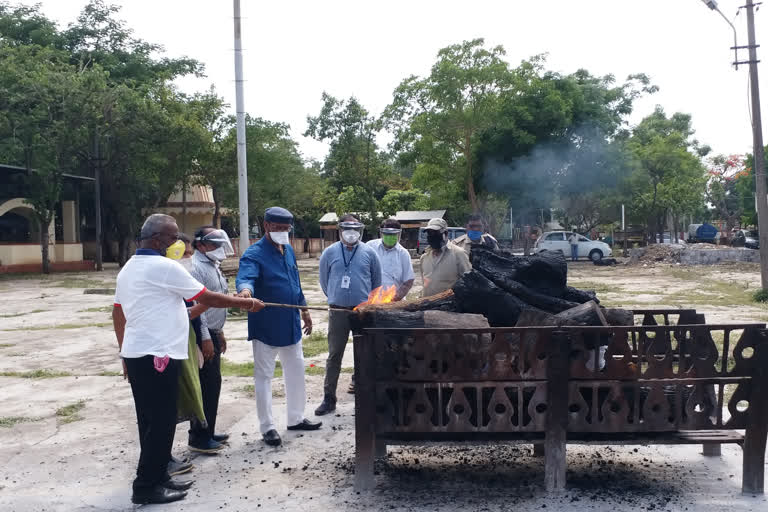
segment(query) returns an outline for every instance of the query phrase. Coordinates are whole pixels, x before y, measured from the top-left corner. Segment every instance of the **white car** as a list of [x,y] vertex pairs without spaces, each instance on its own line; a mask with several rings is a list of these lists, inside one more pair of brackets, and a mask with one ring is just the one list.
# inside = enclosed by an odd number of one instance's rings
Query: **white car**
[[[545,232],[542,236],[538,238],[534,246],[534,253],[545,250],[562,252],[566,258],[570,258],[571,254],[571,249],[568,240],[573,232],[559,231]],[[598,261],[605,257],[611,256],[612,252],[610,246],[603,242],[591,240],[581,235],[577,234],[578,240],[578,258],[588,258],[594,261]]]

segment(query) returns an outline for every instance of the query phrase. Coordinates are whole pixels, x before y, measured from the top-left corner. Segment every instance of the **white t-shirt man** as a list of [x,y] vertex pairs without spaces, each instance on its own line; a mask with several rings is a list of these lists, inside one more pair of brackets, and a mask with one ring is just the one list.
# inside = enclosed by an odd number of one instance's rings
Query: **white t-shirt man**
[[382,286],[386,288],[395,285],[398,289],[407,281],[414,279],[414,273],[411,261],[410,255],[406,249],[398,242],[393,248],[388,248],[383,244],[381,239],[375,239],[366,243],[375,251],[380,261],[382,269]]
[[189,317],[183,299],[194,300],[206,290],[204,286],[192,277],[188,271],[178,263],[151,250],[139,249],[118,274],[114,305],[122,308],[126,321],[124,337],[120,356],[127,358],[135,358],[151,355],[159,357],[168,356],[172,359],[187,359],[188,351]]

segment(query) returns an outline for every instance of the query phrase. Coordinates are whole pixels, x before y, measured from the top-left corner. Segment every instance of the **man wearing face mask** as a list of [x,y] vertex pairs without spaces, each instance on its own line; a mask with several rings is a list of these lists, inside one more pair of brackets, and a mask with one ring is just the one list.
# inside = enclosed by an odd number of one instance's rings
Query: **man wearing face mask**
[[217,308],[236,307],[256,312],[265,306],[260,301],[250,298],[237,298],[209,291],[173,259],[179,259],[184,253],[184,243],[180,241],[178,227],[174,219],[168,215],[154,214],[147,218],[141,230],[138,249],[118,274],[112,318],[125,373],[130,383],[135,405],[141,447],[136,477],[133,483],[132,501],[138,504],[170,502],[183,499],[192,481],[179,482],[170,478],[168,468],[176,425],[180,361],[187,359],[189,350],[189,317],[183,300],[195,300],[204,305]]
[[375,250],[382,267],[382,285],[385,289],[395,285],[396,291],[394,301],[402,300],[409,293],[414,281],[414,274],[411,259],[407,250],[400,245],[401,225],[396,219],[391,218],[383,221],[380,227],[381,238],[369,241],[368,245]]
[[429,246],[420,259],[423,284],[422,297],[434,295],[450,289],[463,274],[472,269],[466,252],[456,245],[448,242],[446,221],[441,218],[432,218],[425,229]]
[[494,251],[499,249],[498,243],[496,239],[488,233],[485,232],[485,226],[482,216],[474,214],[469,217],[466,225],[467,233],[459,237],[451,242],[465,250],[466,254],[470,255],[472,246],[476,246],[481,245]]
[[[257,314],[248,314],[248,337],[252,344],[254,360],[254,387],[261,432],[265,443],[270,446],[280,446],[281,439],[275,427],[272,414],[272,396],[271,383],[275,368],[275,358],[279,356],[283,370],[286,393],[287,430],[311,431],[319,429],[323,423],[309,421],[304,415],[306,401],[301,319],[304,323],[304,334],[309,335],[312,331],[312,320],[308,310],[288,308],[269,307]],[[301,286],[296,258],[290,243],[289,235],[293,222],[293,215],[285,208],[273,207],[265,210],[264,225],[265,236],[248,248],[241,258],[236,283],[239,297],[253,296],[268,302],[301,306],[307,306]]]
[[[227,345],[223,330],[227,315],[227,308],[208,308],[200,317],[200,347],[205,361],[199,373],[205,415],[207,422],[207,427],[196,421],[192,422],[189,434],[188,448],[192,451],[203,453],[214,453],[224,448],[223,444],[228,438],[228,434],[215,434],[215,427],[222,380],[220,369],[220,356],[227,351]],[[227,281],[220,269],[220,265],[227,257],[235,255],[232,245],[227,233],[212,226],[202,226],[195,231],[193,243],[195,252],[192,258],[193,265],[190,273],[209,290],[225,294],[229,291]]]
[[[336,393],[343,355],[347,344],[350,332],[349,314],[354,307],[367,300],[371,290],[382,286],[382,272],[381,265],[374,249],[360,241],[364,227],[354,215],[346,214],[339,219],[340,241],[330,246],[322,253],[319,264],[319,278],[321,287],[328,299],[328,303],[332,309],[329,313],[328,340],[329,354],[326,364],[323,401],[314,412],[319,416],[335,411],[337,401]],[[353,381],[349,391],[354,393],[354,374]]]

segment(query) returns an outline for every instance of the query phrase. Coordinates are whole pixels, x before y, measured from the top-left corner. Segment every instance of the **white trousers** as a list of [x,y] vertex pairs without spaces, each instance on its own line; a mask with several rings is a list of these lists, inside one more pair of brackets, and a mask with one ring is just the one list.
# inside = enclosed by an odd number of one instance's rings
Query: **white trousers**
[[275,428],[272,413],[272,395],[271,382],[274,375],[276,355],[280,360],[284,377],[287,407],[287,426],[296,425],[304,419],[304,409],[306,402],[306,395],[304,375],[304,360],[301,341],[292,345],[281,347],[275,347],[264,343],[258,340],[251,340],[253,348],[254,364],[254,382],[257,411],[260,423],[260,429],[262,434]]

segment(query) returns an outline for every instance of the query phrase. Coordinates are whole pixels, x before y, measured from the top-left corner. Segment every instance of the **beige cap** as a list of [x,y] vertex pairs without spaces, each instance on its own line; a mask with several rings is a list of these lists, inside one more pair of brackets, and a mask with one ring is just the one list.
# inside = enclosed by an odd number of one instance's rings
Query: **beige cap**
[[429,222],[425,229],[443,231],[447,230],[447,224],[445,220],[441,218],[432,218]]

